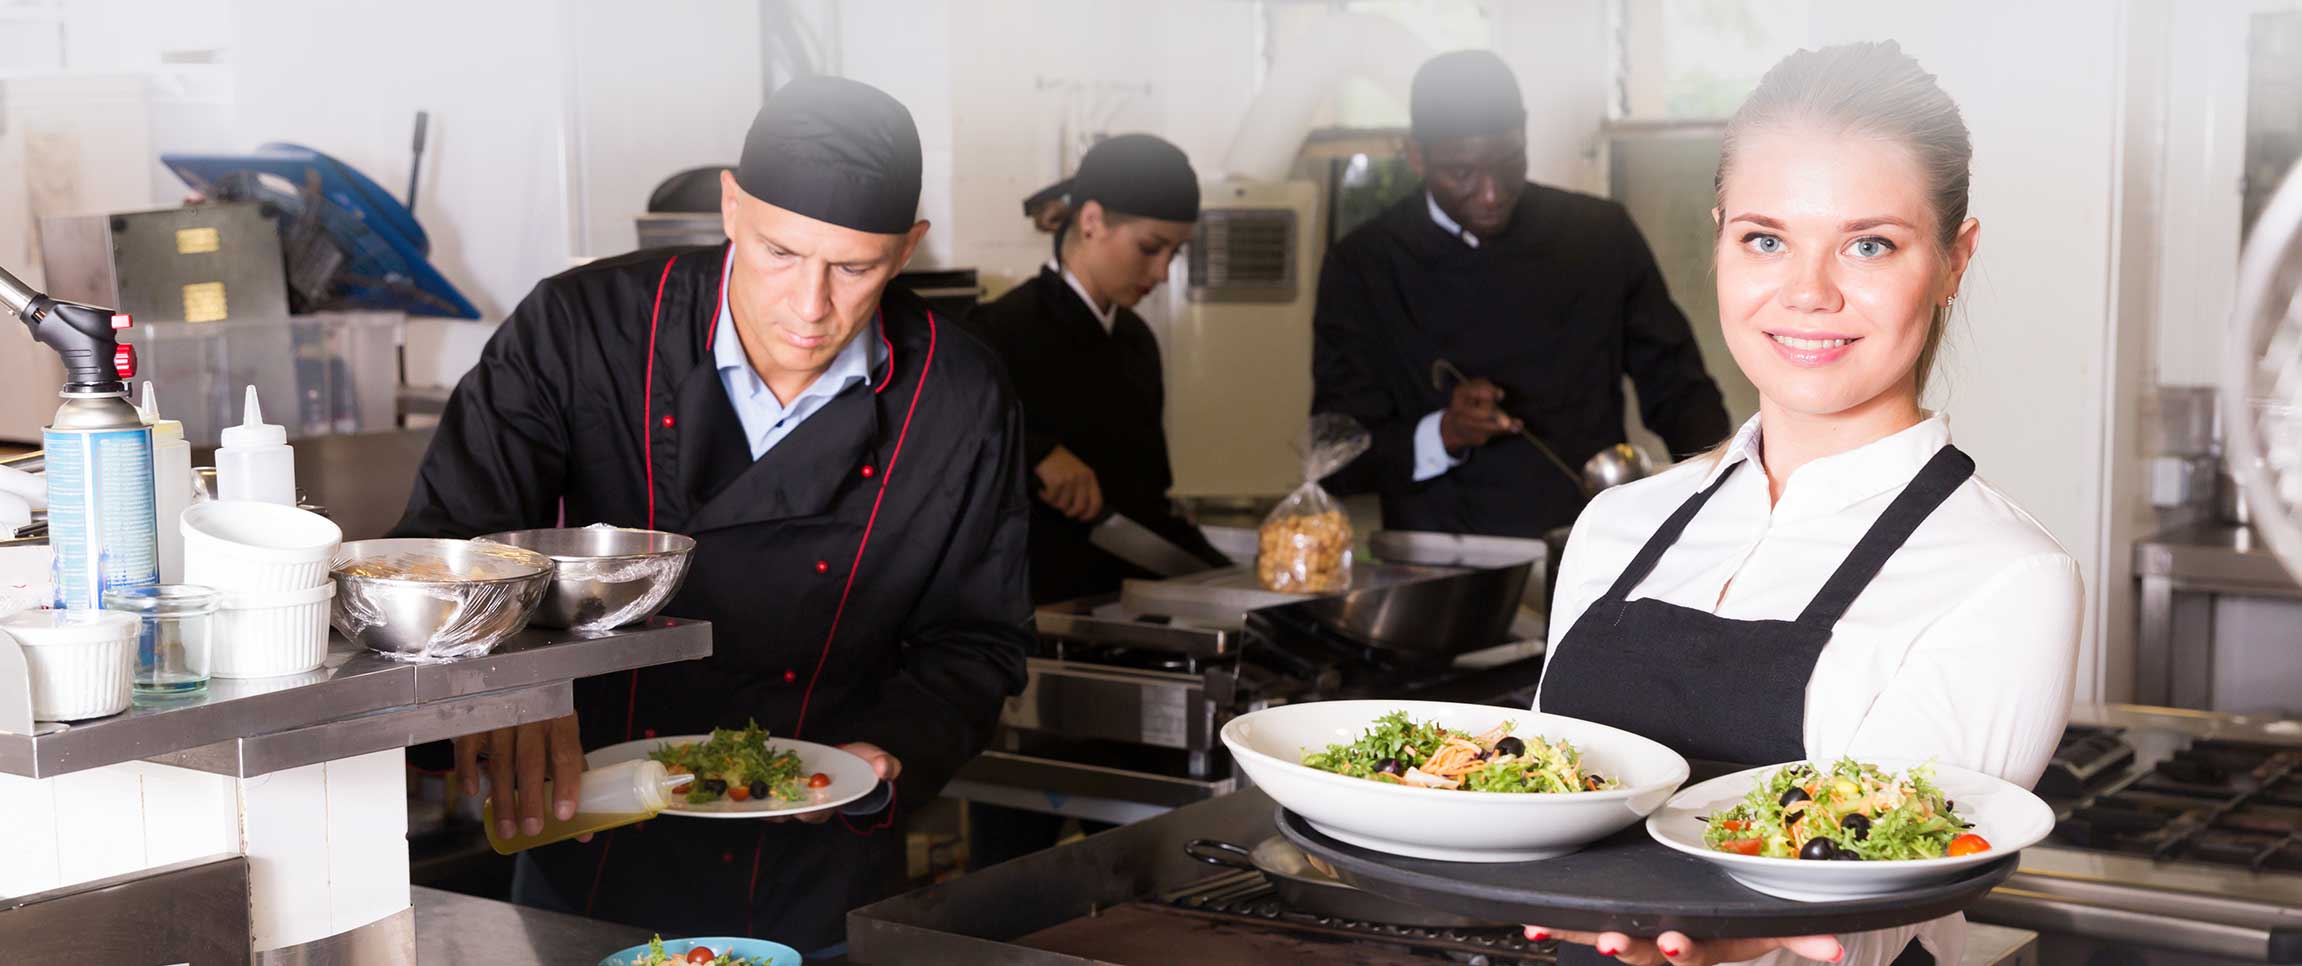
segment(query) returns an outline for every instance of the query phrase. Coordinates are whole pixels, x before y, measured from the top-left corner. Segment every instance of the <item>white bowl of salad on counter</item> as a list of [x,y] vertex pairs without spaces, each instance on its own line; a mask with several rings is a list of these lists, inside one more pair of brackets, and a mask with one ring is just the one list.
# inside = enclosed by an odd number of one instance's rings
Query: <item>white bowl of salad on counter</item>
[[1929,761],[1850,759],[1796,762],[1746,770],[1694,785],[1679,793],[1647,820],[1648,831],[1660,844],[1719,864],[1733,878],[1758,892],[1799,901],[1829,901],[1878,896],[1955,879],[2043,840],[2054,827],[2053,810],[2031,792],[1992,776]]
[[1504,707],[1420,701],[1354,700],[1287,705],[1246,714],[1227,723],[1220,736],[1252,783],[1325,834],[1351,844],[1393,854],[1452,861],[1511,862],[1548,858],[1569,853],[1632,824],[1661,805],[1689,775],[1687,761],[1661,744],[1626,731],[1578,719]]

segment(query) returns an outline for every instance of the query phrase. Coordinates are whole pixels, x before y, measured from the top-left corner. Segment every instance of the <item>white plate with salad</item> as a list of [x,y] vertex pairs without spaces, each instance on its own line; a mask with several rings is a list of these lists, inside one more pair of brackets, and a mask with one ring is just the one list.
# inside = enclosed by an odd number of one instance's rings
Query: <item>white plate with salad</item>
[[1724,776],[1686,788],[1647,819],[1647,831],[1661,845],[1719,864],[1733,879],[1759,892],[1796,901],[1829,901],[1885,895],[1958,877],[2042,841],[2054,827],[2053,810],[2031,792],[1992,776],[1931,762],[1886,759],[1842,760],[1776,764]]
[[1441,702],[1360,700],[1287,705],[1246,714],[1226,723],[1220,737],[1256,786],[1327,835],[1351,844],[1399,855],[1462,862],[1514,862],[1562,856],[1630,825],[1661,805],[1688,775],[1687,761],[1657,742],[1605,725],[1521,709]]
[[657,935],[649,944],[622,950],[602,960],[599,966],[802,966],[802,955],[785,945],[762,940],[730,937],[709,937],[666,941]]
[[672,805],[660,814],[702,818],[744,819],[794,816],[847,805],[873,792],[880,782],[870,764],[857,756],[827,745],[774,736],[755,725],[738,729],[717,729],[710,734],[664,737],[628,742],[595,750],[586,755],[587,769],[645,758],[657,759],[673,774],[694,774],[696,778],[670,797]]

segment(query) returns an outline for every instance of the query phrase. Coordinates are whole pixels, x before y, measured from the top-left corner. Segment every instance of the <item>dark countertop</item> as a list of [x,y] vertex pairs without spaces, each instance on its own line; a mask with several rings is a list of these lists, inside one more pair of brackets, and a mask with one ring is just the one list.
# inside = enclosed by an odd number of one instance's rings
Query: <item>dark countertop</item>
[[651,933],[644,929],[536,909],[424,887],[414,887],[412,893],[416,922],[417,963],[421,966],[594,966],[612,953],[650,941]]

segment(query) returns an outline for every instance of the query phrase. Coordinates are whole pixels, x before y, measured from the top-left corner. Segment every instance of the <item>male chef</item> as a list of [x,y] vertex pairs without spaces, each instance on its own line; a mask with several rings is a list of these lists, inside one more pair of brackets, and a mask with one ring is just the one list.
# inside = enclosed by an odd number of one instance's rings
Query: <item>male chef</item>
[[[1338,492],[1377,492],[1385,528],[1532,537],[1572,522],[1585,502],[1579,470],[1594,453],[1625,440],[1623,376],[1635,381],[1643,420],[1680,457],[1724,440],[1731,427],[1685,316],[1673,305],[1653,256],[1625,210],[1614,202],[1528,182],[1524,111],[1517,82],[1505,62],[1488,50],[1441,54],[1421,67],[1411,85],[1408,159],[1424,187],[1351,232],[1326,255],[1315,306],[1314,412],[1352,415],[1374,435],[1372,449],[1328,481]],[[1567,464],[1564,471],[1518,433],[1523,426]]]
[[952,320],[891,283],[930,226],[916,218],[922,157],[912,116],[886,93],[850,80],[797,79],[770,96],[750,128],[737,169],[722,175],[724,246],[637,251],[544,279],[507,320],[454,392],[423,465],[398,535],[465,537],[507,529],[602,523],[686,533],[697,540],[687,579],[664,613],[712,623],[711,658],[578,681],[573,717],[460,741],[459,771],[491,776],[496,816],[534,832],[548,814],[570,815],[583,749],[756,722],[778,735],[840,745],[870,762],[885,785],[831,822],[718,821],[668,817],[525,853],[516,871],[515,900],[679,935],[759,935],[812,951],[840,944],[846,911],[897,891],[905,874],[904,821],[990,740],[1002,699],[1021,689],[1030,636],[1021,419],[994,358]]

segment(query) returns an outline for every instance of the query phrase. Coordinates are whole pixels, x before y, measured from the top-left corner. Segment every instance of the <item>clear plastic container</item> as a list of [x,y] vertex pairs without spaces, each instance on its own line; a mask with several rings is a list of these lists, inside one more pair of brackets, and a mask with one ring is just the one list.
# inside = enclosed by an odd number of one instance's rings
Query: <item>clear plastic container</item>
[[[660,762],[641,758],[588,770],[581,777],[581,791],[575,815],[563,822],[547,814],[542,830],[534,835],[517,834],[510,838],[500,838],[492,814],[492,803],[483,807],[482,822],[493,850],[507,856],[527,849],[646,820],[668,808],[671,793],[695,779],[692,775],[671,776]],[[548,788],[545,801],[552,801]]]
[[141,697],[174,697],[202,693],[210,680],[215,626],[222,596],[210,587],[176,584],[127,588],[108,592],[104,598],[104,609],[133,615],[140,620],[136,662],[132,680],[134,692]]
[[199,323],[163,322],[140,324],[127,335],[135,343],[143,378],[153,381],[169,404],[169,415],[183,422],[185,438],[197,449],[219,445],[223,428],[241,422],[242,393],[249,384],[257,387],[271,419],[286,430],[287,439],[391,429],[395,426],[399,380],[399,349],[405,338],[406,316],[389,312],[345,312],[292,317]]

